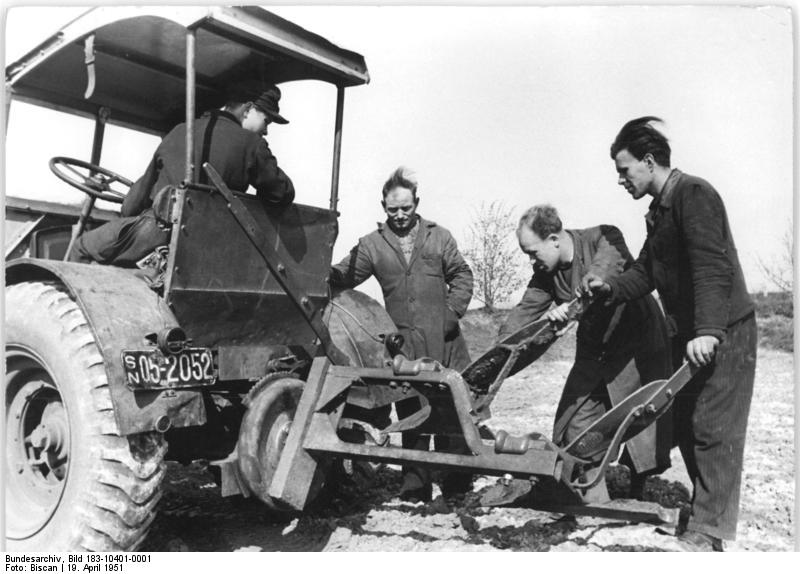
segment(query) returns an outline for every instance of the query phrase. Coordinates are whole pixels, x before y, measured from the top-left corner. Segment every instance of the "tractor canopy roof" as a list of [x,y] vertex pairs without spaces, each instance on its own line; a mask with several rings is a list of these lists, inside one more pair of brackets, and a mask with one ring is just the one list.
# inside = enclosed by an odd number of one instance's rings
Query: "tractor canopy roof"
[[195,30],[195,49],[196,109],[201,111],[223,105],[226,88],[232,83],[244,80],[261,80],[277,84],[288,81],[314,79],[345,87],[368,83],[369,77],[364,58],[357,53],[339,48],[327,40],[259,7],[142,7],[99,7],[88,10],[6,69],[6,85],[15,99],[65,112],[94,118],[99,107],[111,109],[110,123],[161,136],[185,119],[187,30]]

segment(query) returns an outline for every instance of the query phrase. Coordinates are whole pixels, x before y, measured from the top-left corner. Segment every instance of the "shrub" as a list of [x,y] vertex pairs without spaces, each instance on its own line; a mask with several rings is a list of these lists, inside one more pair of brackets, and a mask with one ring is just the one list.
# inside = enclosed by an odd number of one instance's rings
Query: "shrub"
[[759,345],[765,347],[793,353],[793,337],[794,333],[793,310],[793,294],[784,292],[772,292],[770,293],[757,293],[751,295],[756,307],[756,314],[759,332]]
[[757,317],[769,317],[775,315],[779,315],[784,317],[793,318],[793,300],[792,293],[778,292],[773,292],[764,294],[760,293],[752,294],[751,296],[756,306]]
[[780,315],[775,314],[770,316],[757,316],[759,340],[759,345],[765,347],[789,352],[793,352],[793,335],[794,328],[793,319]]

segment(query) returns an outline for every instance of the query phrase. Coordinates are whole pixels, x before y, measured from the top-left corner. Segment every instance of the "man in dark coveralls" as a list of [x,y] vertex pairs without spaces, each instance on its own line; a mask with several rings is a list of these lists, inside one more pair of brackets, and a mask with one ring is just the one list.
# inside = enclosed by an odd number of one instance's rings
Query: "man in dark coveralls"
[[618,175],[618,181],[635,200],[650,194],[653,198],[646,216],[647,239],[635,264],[619,277],[604,278],[590,271],[582,281],[583,288],[610,297],[612,301],[633,301],[657,288],[663,303],[672,340],[673,366],[677,368],[685,359],[702,368],[677,395],[673,409],[677,441],[693,485],[692,508],[686,531],[679,536],[679,544],[686,551],[723,550],[722,539],[735,540],[745,436],[755,374],[757,337],[754,307],[746,288],[722,198],[708,182],[670,167],[670,147],[664,135],[650,124],[661,119],[649,116],[629,121],[620,131],[610,149]]
[[[280,90],[274,84],[263,87],[241,84],[231,89],[224,108],[206,113],[194,123],[194,165],[199,169],[207,160],[232,190],[246,193],[249,185],[254,187],[258,196],[269,206],[289,205],[296,195],[291,180],[279,167],[264,138],[270,123],[289,123],[279,113]],[[133,184],[122,205],[119,218],[81,235],[76,241],[70,253],[70,261],[101,263],[131,267],[158,247],[169,244],[169,231],[165,205],[167,198],[165,187],[179,185],[184,177],[186,123],[181,123],[168,133],[158,147],[144,175]],[[206,183],[205,172],[200,170],[199,183]]]
[[[418,215],[417,182],[401,167],[396,170],[384,184],[382,205],[387,216],[386,224],[378,223],[378,229],[363,237],[344,259],[331,268],[330,282],[333,287],[353,288],[374,275],[380,284],[388,313],[405,340],[402,352],[410,359],[429,357],[450,368],[460,371],[470,363],[467,347],[459,327],[459,319],[466,311],[473,292],[472,271],[459,252],[456,241],[446,229]],[[405,499],[427,501],[431,500],[431,480],[427,470],[406,466],[400,496]],[[469,475],[452,473],[444,477],[442,489],[444,495],[469,488]],[[403,432],[403,447],[424,450],[429,449],[430,437],[413,431]],[[397,402],[398,417],[407,417],[420,407],[418,398]],[[446,443],[447,437],[436,436],[436,450],[458,448]]]
[[[670,370],[668,338],[661,310],[651,295],[629,303],[612,306],[593,304],[584,312],[578,325],[575,361],[566,381],[555,415],[553,441],[560,446],[566,446],[609,408],[618,403],[645,384],[669,376]],[[567,321],[566,309],[579,287],[581,278],[589,272],[605,278],[615,277],[634,262],[622,235],[616,227],[604,225],[578,230],[564,229],[556,209],[548,205],[539,205],[529,209],[520,220],[517,235],[521,250],[531,258],[533,276],[520,302],[511,312],[497,337],[502,338],[543,316],[556,323]],[[641,498],[645,476],[661,472],[670,466],[669,454],[671,439],[669,424],[652,425],[628,442],[622,460],[631,470],[631,496]],[[585,501],[601,502],[609,499],[604,478],[583,496]]]

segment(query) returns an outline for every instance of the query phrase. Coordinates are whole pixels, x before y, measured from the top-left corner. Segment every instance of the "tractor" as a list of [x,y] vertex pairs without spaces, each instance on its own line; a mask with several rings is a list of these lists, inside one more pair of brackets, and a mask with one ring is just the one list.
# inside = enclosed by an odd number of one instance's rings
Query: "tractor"
[[[684,368],[671,379],[648,384],[564,449],[535,433],[521,437],[487,431],[491,401],[505,379],[537,359],[557,337],[557,326],[537,321],[506,339],[459,374],[429,359],[407,360],[392,321],[379,303],[358,291],[330,292],[328,278],[338,227],[338,187],[345,89],[370,81],[364,58],[259,7],[93,7],[6,69],[7,98],[94,120],[94,139],[88,160],[58,155],[49,167],[65,183],[87,195],[80,208],[6,197],[6,471],[6,541],[10,551],[99,551],[136,550],[156,515],[167,461],[208,460],[224,495],[253,497],[274,511],[303,511],[323,489],[333,464],[343,459],[418,465],[527,479],[546,476],[577,492],[589,486],[582,471],[589,457],[605,453],[604,465],[614,458],[621,443],[659,417],[691,372]],[[132,181],[99,165],[107,124],[161,136],[183,120],[191,127],[197,112],[221,106],[227,83],[252,78],[268,78],[272,84],[309,80],[335,85],[336,107],[330,200],[326,209],[298,204],[270,210],[253,195],[230,191],[211,165],[194,165],[188,152],[183,183],[167,190],[171,235],[156,282],[146,281],[135,269],[65,261],[70,246],[82,232],[118,216],[114,210],[96,208],[97,200],[119,205]],[[429,433],[458,435],[468,447],[464,454],[409,450],[393,445],[389,435],[413,428]],[[420,397],[421,410],[410,417],[380,425],[370,414],[411,396]],[[633,518],[675,521],[660,510]],[[575,301],[573,317],[579,317],[583,302]],[[187,150],[195,146],[188,128]],[[605,512],[587,505],[585,512]]]

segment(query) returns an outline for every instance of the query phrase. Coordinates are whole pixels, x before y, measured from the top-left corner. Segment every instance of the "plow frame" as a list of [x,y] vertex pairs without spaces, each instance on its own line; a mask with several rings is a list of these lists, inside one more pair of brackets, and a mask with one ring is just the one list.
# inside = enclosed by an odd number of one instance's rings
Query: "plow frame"
[[[370,369],[334,366],[325,357],[318,357],[314,361],[268,495],[300,511],[304,507],[318,460],[324,457],[336,457],[394,464],[416,464],[433,468],[457,470],[497,476],[509,475],[520,478],[546,475],[560,481],[563,475],[570,475],[573,459],[548,440],[532,440],[523,453],[500,453],[482,440],[470,391],[458,372],[448,369],[424,372],[415,375],[397,374],[393,368]],[[433,402],[451,401],[459,424],[457,434],[462,435],[469,454],[461,454],[407,449],[399,447],[347,442],[338,437],[337,429],[342,418],[349,390],[360,385],[383,387],[381,395],[384,400],[400,400],[420,395]]]
[[[312,487],[324,471],[326,460],[340,458],[392,464],[412,464],[434,468],[521,479],[553,478],[576,494],[595,485],[618,453],[622,443],[653,422],[667,411],[675,395],[698,370],[687,363],[668,380],[654,381],[644,386],[589,427],[568,446],[561,448],[537,433],[531,433],[522,437],[511,437],[504,431],[497,432],[493,446],[485,442],[479,425],[485,418],[485,411],[476,407],[487,404],[476,397],[460,374],[439,365],[397,357],[392,368],[363,368],[336,366],[323,356],[314,361],[267,495],[295,510],[303,510],[307,504]],[[463,454],[409,449],[388,445],[388,434],[365,431],[373,444],[344,441],[338,434],[352,389],[360,389],[362,398],[373,398],[373,408],[417,396],[423,405],[435,404],[455,415],[457,425],[443,425],[441,432],[462,437],[467,451]],[[531,509],[677,527],[679,510],[648,502],[618,499],[605,502],[574,503],[549,500],[534,500]],[[587,482],[581,470],[588,461],[584,456],[603,454],[595,479]],[[423,406],[410,429],[424,427],[432,410]],[[509,362],[516,360],[517,353],[512,351]],[[396,423],[383,431],[398,430]],[[362,392],[378,389],[376,394]]]

